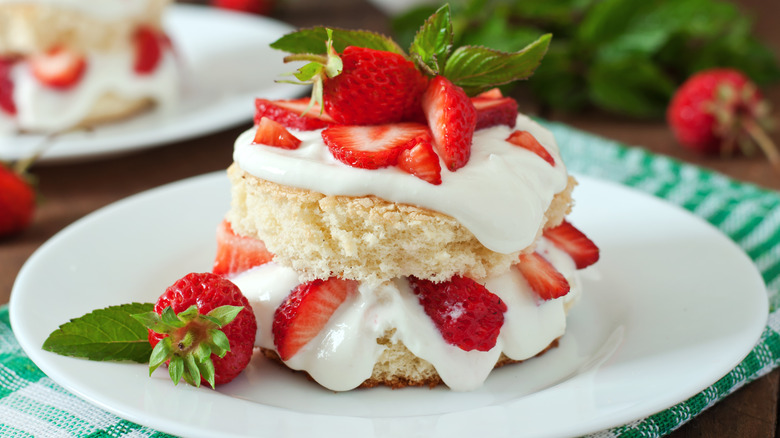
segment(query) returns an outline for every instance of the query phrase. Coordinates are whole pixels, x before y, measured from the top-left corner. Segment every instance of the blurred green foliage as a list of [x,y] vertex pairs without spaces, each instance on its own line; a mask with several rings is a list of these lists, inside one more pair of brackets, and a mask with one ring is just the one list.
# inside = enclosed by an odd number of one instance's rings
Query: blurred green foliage
[[[547,56],[529,82],[520,85],[529,87],[543,108],[577,112],[595,107],[609,112],[640,118],[657,118],[662,116],[675,88],[694,72],[710,67],[734,67],[744,72],[761,86],[780,80],[780,70],[775,54],[752,34],[752,20],[732,3],[716,0],[520,0],[451,0],[455,45],[479,45],[510,52],[519,50],[545,33],[554,33]],[[392,25],[396,38],[402,47],[407,47],[420,25],[436,8],[432,6],[416,8],[392,20]]]

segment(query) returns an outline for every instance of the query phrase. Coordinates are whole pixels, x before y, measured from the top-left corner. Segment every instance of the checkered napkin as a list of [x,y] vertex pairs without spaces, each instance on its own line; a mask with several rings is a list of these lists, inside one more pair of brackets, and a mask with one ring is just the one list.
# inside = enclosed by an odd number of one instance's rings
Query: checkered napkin
[[[727,375],[700,393],[677,405],[647,418],[619,427],[594,434],[595,438],[620,437],[659,437],[671,432],[707,408],[749,382],[768,373],[780,364],[780,255],[780,194],[734,181],[724,176],[663,157],[653,155],[639,148],[631,148],[555,123],[546,123],[556,136],[568,167],[573,171],[624,184],[652,194],[685,208],[713,224],[739,244],[758,266],[769,289],[770,311],[768,323],[758,343],[743,362]],[[7,307],[0,307],[0,437],[164,437],[168,435],[123,420],[73,396],[48,378],[26,357],[16,341],[10,327]]]

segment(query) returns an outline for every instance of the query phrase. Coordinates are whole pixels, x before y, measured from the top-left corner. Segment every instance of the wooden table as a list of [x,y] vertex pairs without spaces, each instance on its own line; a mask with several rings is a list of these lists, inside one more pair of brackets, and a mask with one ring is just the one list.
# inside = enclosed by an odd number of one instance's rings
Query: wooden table
[[[197,139],[151,149],[124,156],[66,165],[40,165],[33,169],[40,181],[40,192],[43,197],[32,227],[22,234],[9,239],[0,240],[0,304],[8,302],[12,285],[19,270],[33,251],[62,228],[96,209],[133,194],[174,181],[208,172],[225,169],[230,163],[233,140],[246,126],[241,126]],[[632,145],[640,145],[653,152],[670,156],[775,190],[780,190],[780,176],[760,157],[725,160],[695,155],[680,148],[663,122],[647,122],[626,120],[600,114],[592,114],[585,116],[552,115],[552,119],[560,120],[578,128]],[[671,437],[779,437],[777,430],[778,388],[780,371],[775,371],[740,390],[673,433]],[[319,24],[351,28],[360,28],[388,32],[386,18],[370,4],[359,0],[286,0],[276,17],[297,26],[307,26]],[[780,2],[759,0],[739,0],[744,9],[755,16],[758,34],[771,43],[776,54],[780,52],[780,27],[774,23],[774,17],[780,16]],[[780,85],[765,91],[771,102],[780,107]],[[780,135],[775,133],[772,139],[780,145]]]

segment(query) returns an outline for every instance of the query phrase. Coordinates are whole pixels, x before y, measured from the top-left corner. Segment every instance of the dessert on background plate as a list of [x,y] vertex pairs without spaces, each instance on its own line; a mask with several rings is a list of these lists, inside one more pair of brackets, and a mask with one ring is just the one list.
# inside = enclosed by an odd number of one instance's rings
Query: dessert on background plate
[[177,61],[170,41],[162,28],[161,17],[170,0],[104,0],[92,2],[66,0],[24,1],[0,0],[0,135],[9,135],[16,132],[55,133],[125,119],[145,111],[156,105],[164,108],[172,106],[178,97],[179,82]]
[[297,80],[314,85],[312,98],[278,101],[256,99],[255,126],[237,137],[231,169],[232,205],[217,233],[218,247],[214,270],[237,284],[252,306],[258,323],[256,342],[265,355],[293,369],[304,371],[322,386],[337,391],[380,385],[397,387],[445,384],[455,390],[477,389],[495,367],[526,360],[554,346],[565,332],[567,312],[580,294],[576,271],[597,262],[598,247],[564,218],[572,208],[571,192],[577,182],[568,174],[551,133],[518,111],[516,102],[493,87],[530,76],[547,50],[548,34],[517,53],[504,53],[480,47],[452,48],[449,9],[446,5],[424,23],[408,53],[388,38],[371,32],[318,28],[300,30],[279,39],[271,47],[290,52],[287,61],[308,61],[295,75]]

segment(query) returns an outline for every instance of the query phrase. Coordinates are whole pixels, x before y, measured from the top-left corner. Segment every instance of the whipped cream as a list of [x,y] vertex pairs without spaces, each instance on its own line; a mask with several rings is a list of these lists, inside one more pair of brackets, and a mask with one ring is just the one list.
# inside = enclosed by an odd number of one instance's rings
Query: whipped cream
[[[506,254],[522,250],[533,243],[544,220],[544,215],[555,194],[567,187],[567,173],[552,133],[524,115],[520,115],[514,128],[502,125],[475,131],[470,159],[467,165],[451,173],[442,162],[442,185],[433,185],[394,167],[370,170],[350,167],[334,159],[321,137],[321,130],[309,131],[289,131],[303,142],[298,149],[292,150],[253,144],[255,128],[240,134],[235,143],[233,158],[240,168],[256,177],[276,183],[330,195],[359,196],[374,195],[391,202],[415,205],[451,216],[473,233],[484,246],[493,251]],[[556,165],[552,166],[534,153],[504,141],[515,129],[528,131],[553,155]]]
[[165,50],[157,68],[150,74],[139,76],[133,69],[134,51],[127,51],[116,53],[92,53],[86,56],[87,66],[83,76],[74,87],[63,90],[53,89],[42,84],[33,76],[28,62],[19,62],[14,65],[11,72],[11,78],[14,84],[13,97],[18,112],[13,118],[0,110],[0,134],[12,132],[19,129],[32,131],[57,132],[76,126],[89,114],[97,100],[106,93],[132,99],[151,98],[164,110],[169,109],[178,98],[179,86],[177,61],[171,50]]
[[[496,345],[489,351],[465,351],[446,342],[411,290],[405,277],[375,285],[361,284],[357,294],[352,295],[337,309],[321,332],[285,363],[291,368],[306,371],[321,385],[331,390],[342,391],[353,389],[371,376],[375,363],[386,347],[375,342],[390,329],[395,329],[394,341],[400,341],[415,355],[431,363],[446,385],[455,390],[463,391],[476,389],[482,385],[502,353],[515,360],[523,360],[535,356],[565,332],[567,309],[580,294],[574,263],[568,255],[541,239],[538,249],[570,282],[571,290],[566,296],[554,300],[540,301],[520,272],[514,267],[503,274],[486,279],[484,286],[504,301],[508,308]],[[273,317],[276,309],[299,283],[298,274],[292,269],[271,262],[230,277],[248,299],[256,315],[258,326],[256,346],[275,350],[272,331]]]
[[155,1],[153,0],[95,0],[91,1],[81,0],[38,0],[32,1],[10,0],[0,0],[0,5],[5,4],[33,4],[42,5],[72,10],[88,15],[101,20],[111,21],[129,18],[136,16],[143,15]]

